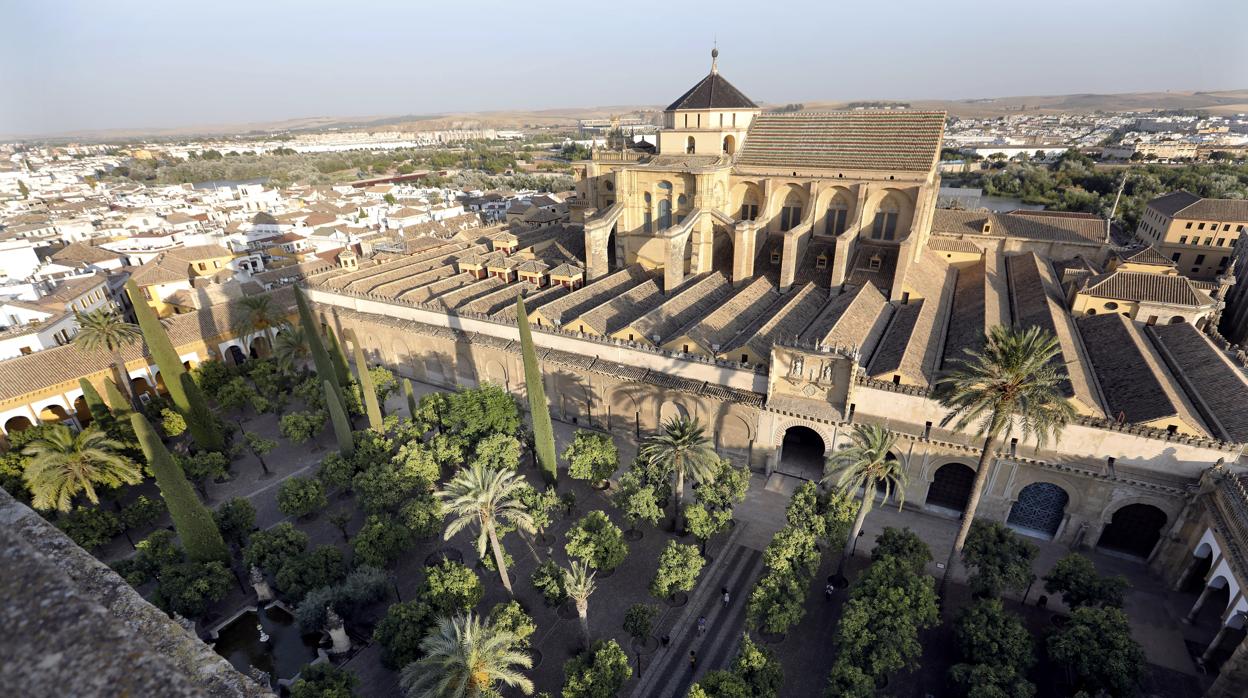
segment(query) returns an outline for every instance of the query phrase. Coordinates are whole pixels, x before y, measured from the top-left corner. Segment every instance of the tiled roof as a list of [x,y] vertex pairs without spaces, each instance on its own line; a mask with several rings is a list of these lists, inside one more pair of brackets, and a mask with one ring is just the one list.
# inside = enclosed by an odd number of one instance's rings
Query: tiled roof
[[980,248],[971,241],[956,237],[934,235],[929,238],[928,246],[932,251],[978,254],[982,254],[982,249]]
[[1155,247],[1148,245],[1141,249],[1123,256],[1123,261],[1134,264],[1149,265],[1165,267],[1174,267],[1175,263],[1170,259],[1161,254]]
[[634,265],[592,282],[541,308],[541,315],[549,321],[558,325],[575,319],[589,310],[642,283],[648,278],[641,267]]
[[[74,383],[81,377],[89,376],[106,369],[113,359],[108,351],[85,351],[75,343],[64,345],[0,361],[0,401],[9,400],[23,396],[38,388]],[[233,304],[224,304],[197,311],[172,316],[163,322],[174,347],[184,347],[206,338],[210,339],[231,333],[232,320],[236,312]],[[272,292],[274,306],[293,314],[293,294],[289,289]],[[145,355],[145,345],[140,342],[123,348],[122,357],[128,363]]]
[[[552,285],[539,290],[530,288],[525,291],[525,301],[526,311],[531,313],[547,304],[565,296],[569,293],[567,289],[561,285]],[[515,294],[511,294],[511,302],[492,312],[492,318],[516,322],[516,311]],[[528,284],[516,284],[517,289],[528,286]]]
[[1095,375],[1105,397],[1111,418],[1115,419],[1121,414],[1127,423],[1143,423],[1174,416],[1178,413],[1131,336],[1131,321],[1116,312],[1102,315],[1083,317],[1076,322],[1092,364]]
[[166,252],[134,269],[130,276],[138,286],[146,286],[172,283],[189,280],[189,272],[187,268],[187,262],[170,258]]
[[1086,280],[1080,292],[1099,297],[1130,301],[1138,301],[1195,307],[1209,304],[1213,301],[1207,294],[1193,287],[1192,282],[1182,275],[1117,270],[1108,273],[1092,277]]
[[741,329],[769,307],[776,300],[775,287],[767,278],[760,276],[736,292],[724,302],[703,318],[693,320],[689,326],[673,333],[673,336],[687,335],[709,352],[717,352],[720,346],[732,339]]
[[1162,355],[1206,422],[1225,440],[1237,443],[1248,443],[1248,410],[1244,410],[1244,397],[1248,392],[1248,388],[1243,375],[1212,343],[1189,323],[1147,327],[1147,333],[1162,350]]
[[986,325],[985,315],[986,299],[986,261],[982,260],[971,265],[958,267],[950,317],[948,321],[942,367],[947,368],[955,366],[966,357],[965,350],[979,348],[985,333]]
[[608,335],[628,325],[631,321],[660,304],[665,298],[654,280],[650,279],[594,307],[566,323],[569,329],[578,329],[583,325],[589,330],[599,334]]
[[1224,199],[1204,198],[1184,190],[1179,190],[1154,199],[1149,202],[1148,206],[1171,218],[1198,219],[1225,221],[1248,221],[1248,200],[1240,199]]
[[106,249],[80,242],[75,242],[54,253],[50,258],[55,262],[72,265],[81,264],[97,264],[108,261],[120,259],[121,255]]
[[717,71],[713,71],[679,97],[667,107],[667,111],[690,109],[758,109],[757,105],[720,75]]
[[[1041,241],[1101,243],[1105,236],[1104,220],[1098,218],[1036,215],[1029,212],[1017,212],[1002,214],[983,211],[936,209],[933,216],[932,227],[933,239],[940,234],[958,236],[967,235],[1015,237]],[[990,223],[990,232],[984,233],[984,223]]]
[[814,320],[829,301],[825,290],[813,283],[808,283],[800,289],[781,297],[780,301],[739,334],[729,345],[721,350],[721,354],[730,356],[737,347],[746,346],[756,357],[769,357],[773,342],[794,339],[800,336],[804,329]]
[[718,272],[683,288],[659,306],[642,315],[630,324],[639,336],[660,343],[691,321],[703,318],[731,292],[731,286],[724,275]]
[[[933,252],[924,250],[924,257],[916,264],[910,265],[905,286],[911,289],[920,299],[900,307],[882,340],[875,356],[871,358],[869,369],[872,376],[901,375],[918,385],[929,385],[934,377],[941,349],[940,327],[947,322],[953,294],[950,274],[957,273]],[[864,343],[864,353],[869,349]]]
[[850,111],[846,112],[766,114],[754,118],[737,162],[738,166],[796,168],[904,171],[927,172],[933,167],[941,144],[945,118],[945,112],[879,111]]
[[823,345],[856,346],[862,348],[864,355],[869,356],[890,315],[887,299],[869,282],[863,286],[850,289],[832,299],[816,319],[805,329],[800,337],[801,341]]

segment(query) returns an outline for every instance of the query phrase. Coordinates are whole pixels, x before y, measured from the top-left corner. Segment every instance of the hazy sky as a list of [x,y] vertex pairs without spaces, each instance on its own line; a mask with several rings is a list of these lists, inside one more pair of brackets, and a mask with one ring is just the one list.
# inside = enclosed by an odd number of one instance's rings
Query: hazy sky
[[320,115],[353,116],[631,104],[667,104],[707,72],[712,38],[719,38],[721,72],[755,101],[780,102],[866,98],[948,98],[1157,90],[1248,88],[1248,0],[1048,0],[1044,2],[945,0],[798,0],[702,3],[685,0],[652,2],[372,1],[184,0],[0,0],[0,134],[52,133],[83,129],[187,126],[262,121]]

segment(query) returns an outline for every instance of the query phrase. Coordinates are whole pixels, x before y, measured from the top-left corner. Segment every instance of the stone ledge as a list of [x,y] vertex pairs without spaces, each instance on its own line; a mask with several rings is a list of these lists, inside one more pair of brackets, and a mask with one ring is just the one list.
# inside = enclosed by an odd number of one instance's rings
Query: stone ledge
[[148,602],[114,572],[67,538],[62,532],[0,488],[0,629],[0,683],[10,694],[29,697],[80,696],[206,696],[214,698],[259,698],[273,695],[237,671],[207,645]]

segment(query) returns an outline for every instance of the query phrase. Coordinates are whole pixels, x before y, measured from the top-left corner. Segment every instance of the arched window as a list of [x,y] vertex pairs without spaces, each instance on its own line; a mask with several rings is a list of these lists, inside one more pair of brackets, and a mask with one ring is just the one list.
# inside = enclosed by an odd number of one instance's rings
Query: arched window
[[667,198],[661,198],[658,205],[659,215],[659,229],[664,230],[671,227],[672,219],[671,200]]
[[1116,310],[1119,307],[1117,303],[1112,301],[1104,303],[1104,309],[1108,311]]
[[726,135],[723,141],[723,151],[725,154],[732,155],[735,153],[735,138],[731,135]]
[[652,196],[649,192],[645,192],[643,197],[644,201],[644,219],[643,228],[645,233],[651,233],[653,226]]
[[1088,308],[1086,312],[1087,315],[1092,316],[1096,315],[1097,313],[1096,309],[1094,308]]
[[1181,324],[1186,322],[1186,318],[1182,316],[1175,316],[1170,320],[1170,324]]
[[802,200],[799,194],[795,191],[790,191],[785,200],[781,212],[781,220],[780,231],[786,231],[798,225],[801,220],[802,212]]
[[676,221],[679,225],[685,218],[687,212],[688,198],[683,194],[678,196],[676,204]]
[[877,240],[895,240],[899,210],[895,201],[891,197],[885,199],[879,207],[873,221],[871,237]]
[[841,198],[837,197],[830,202],[825,220],[825,234],[830,235],[839,235],[845,232],[847,226],[848,206]]
[[696,142],[694,136],[687,137],[686,154],[694,154],[696,150]]

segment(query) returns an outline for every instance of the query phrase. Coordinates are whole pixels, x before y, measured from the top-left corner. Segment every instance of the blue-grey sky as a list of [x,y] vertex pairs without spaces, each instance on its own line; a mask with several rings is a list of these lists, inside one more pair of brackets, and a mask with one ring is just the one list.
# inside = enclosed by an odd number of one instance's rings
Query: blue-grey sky
[[0,134],[44,134],[86,129],[172,127],[266,121],[309,116],[355,116],[633,104],[666,104],[707,72],[712,39],[719,38],[721,72],[756,101],[779,102],[871,98],[949,98],[1158,90],[1210,90],[1248,87],[1248,3],[1243,0],[1050,0],[1041,3],[994,0],[786,0],[782,2],[582,2],[289,0],[0,0]]

